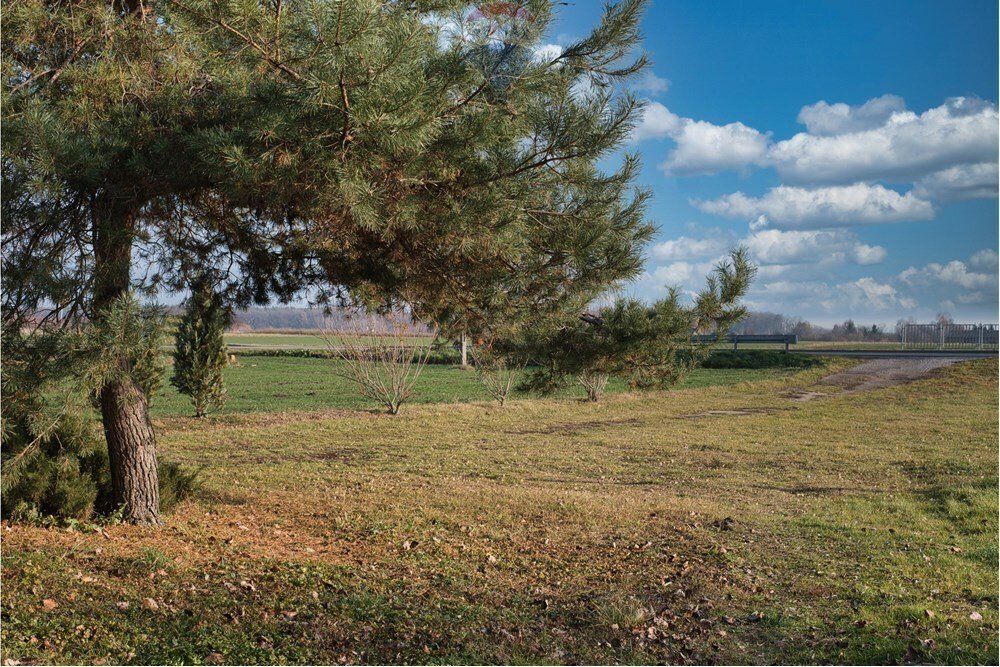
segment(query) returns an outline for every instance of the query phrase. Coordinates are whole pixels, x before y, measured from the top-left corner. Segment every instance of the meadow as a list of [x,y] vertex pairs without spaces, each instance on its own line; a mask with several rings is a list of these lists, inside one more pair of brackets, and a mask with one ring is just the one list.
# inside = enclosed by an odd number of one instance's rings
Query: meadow
[[803,371],[730,371],[726,382],[706,368],[679,389],[636,394],[620,390],[596,405],[571,396],[515,400],[505,407],[472,398],[473,372],[430,366],[421,398],[394,417],[352,403],[331,380],[313,405],[300,392],[331,377],[319,359],[245,359],[226,373],[233,397],[226,411],[202,420],[188,418],[178,397],[160,396],[153,409],[162,458],[202,469],[203,489],[155,529],[117,525],[3,526],[3,660],[65,663],[641,663],[994,663],[997,655],[997,361],[962,362],[918,381],[864,393],[816,383],[823,376],[853,363],[841,359]]
[[[335,359],[276,357],[239,355],[239,365],[226,368],[224,372],[228,398],[224,406],[215,413],[220,415],[251,412],[311,411],[329,409],[380,409],[375,403],[359,394],[354,383],[343,375],[344,363]],[[411,404],[437,403],[441,404],[489,401],[489,397],[475,371],[445,364],[426,364],[415,386]],[[744,382],[779,377],[790,371],[779,368],[761,369],[697,369],[682,382],[680,387],[687,388]],[[165,381],[151,404],[153,416],[188,416],[194,414],[190,399],[179,393]],[[585,392],[580,385],[570,385],[556,393],[555,397],[584,398]],[[608,393],[619,393],[628,389],[621,380],[613,379],[608,384]],[[535,398],[515,390],[511,400]]]

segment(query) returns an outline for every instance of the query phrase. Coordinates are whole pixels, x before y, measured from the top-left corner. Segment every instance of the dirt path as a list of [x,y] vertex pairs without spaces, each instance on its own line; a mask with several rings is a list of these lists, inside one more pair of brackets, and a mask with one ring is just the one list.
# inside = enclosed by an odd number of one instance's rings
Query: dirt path
[[[847,370],[823,378],[816,384],[841,387],[846,392],[854,393],[883,388],[923,378],[939,368],[963,361],[963,359],[954,357],[946,358],[895,359],[877,359],[864,362]],[[795,400],[813,400],[828,395],[821,392],[801,390],[794,390],[786,396]]]

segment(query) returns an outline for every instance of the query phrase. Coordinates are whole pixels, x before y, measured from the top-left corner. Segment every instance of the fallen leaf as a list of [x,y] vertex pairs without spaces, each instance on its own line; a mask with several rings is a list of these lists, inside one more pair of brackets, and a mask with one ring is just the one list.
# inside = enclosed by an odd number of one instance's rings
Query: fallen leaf
[[142,607],[147,610],[155,612],[159,609],[159,604],[154,599],[150,598],[145,598],[142,603]]
[[56,608],[59,604],[53,599],[44,599],[41,604],[42,608],[46,611],[50,611]]
[[984,618],[982,616],[979,612],[975,611],[969,615],[969,619],[976,621],[980,621]]
[[212,652],[207,656],[205,660],[206,664],[223,664],[225,661],[225,657],[220,653],[216,652]]

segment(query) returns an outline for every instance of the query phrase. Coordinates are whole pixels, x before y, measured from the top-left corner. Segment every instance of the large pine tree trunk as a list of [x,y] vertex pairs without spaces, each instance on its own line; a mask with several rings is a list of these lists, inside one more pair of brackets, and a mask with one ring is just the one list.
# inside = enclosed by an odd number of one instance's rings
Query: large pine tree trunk
[[109,383],[102,388],[100,397],[101,409],[108,448],[115,503],[124,507],[123,519],[127,522],[141,524],[159,524],[159,495],[155,438],[144,393],[133,381]]
[[[100,401],[103,423],[108,449],[115,504],[123,508],[123,521],[137,524],[159,524],[159,492],[155,437],[144,392],[128,374],[132,362],[128,358],[119,358],[118,363],[126,378],[110,382],[100,390]],[[131,250],[135,221],[132,211],[122,212],[112,203],[104,206],[97,205],[95,212],[95,279],[94,307],[97,317],[130,289]]]

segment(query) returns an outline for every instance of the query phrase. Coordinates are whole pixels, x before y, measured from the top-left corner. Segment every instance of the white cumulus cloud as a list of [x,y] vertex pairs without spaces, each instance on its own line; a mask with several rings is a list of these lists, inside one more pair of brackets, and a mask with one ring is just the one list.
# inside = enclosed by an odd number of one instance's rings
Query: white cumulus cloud
[[655,259],[670,261],[687,260],[718,256],[726,252],[731,244],[731,240],[721,234],[701,239],[684,236],[655,244],[650,251]]
[[899,277],[902,281],[911,285],[920,286],[939,284],[951,284],[967,289],[981,289],[990,288],[997,289],[997,275],[993,272],[981,272],[969,269],[965,262],[957,259],[946,263],[931,263],[922,268],[911,267],[900,273]]
[[845,183],[876,179],[897,182],[910,181],[953,166],[972,163],[996,162],[999,137],[997,105],[974,98],[958,97],[921,114],[905,111],[892,113],[883,125],[865,130],[828,136],[802,132],[771,147],[768,158],[784,181],[803,183]]
[[752,165],[765,165],[769,142],[768,136],[740,122],[718,125],[703,121],[680,117],[662,104],[655,102],[647,102],[642,119],[632,134],[632,141],[669,138],[677,144],[660,166],[666,173],[679,175],[708,174],[731,169],[740,170]]
[[857,311],[882,311],[898,307],[912,307],[912,302],[908,299],[901,298],[896,288],[889,284],[879,282],[871,277],[862,277],[852,282],[841,284],[831,291],[832,297],[826,300],[829,310],[836,311],[846,303],[849,309],[844,312]]
[[774,229],[752,231],[742,242],[749,249],[754,260],[765,265],[779,265],[809,263],[814,264],[842,263],[849,260],[857,264],[868,265],[881,262],[886,256],[886,250],[879,246],[871,246],[860,242],[856,234],[846,229],[822,230],[801,230],[785,231]]
[[934,206],[909,192],[903,195],[882,186],[859,183],[854,185],[826,187],[812,189],[790,186],[779,186],[771,189],[763,197],[750,197],[741,192],[733,193],[714,200],[691,200],[691,204],[705,212],[733,218],[757,218],[762,215],[767,217],[769,226],[779,228],[810,228],[848,226],[929,219],[934,215]]
[[664,105],[658,102],[647,102],[643,112],[643,118],[632,133],[632,140],[639,141],[646,139],[660,139],[672,136],[678,132],[685,119],[681,118],[667,109]]
[[896,113],[906,110],[905,100],[892,94],[872,99],[859,106],[853,106],[843,103],[828,104],[825,100],[803,107],[798,116],[798,121],[806,126],[810,134],[822,136],[830,136],[872,129],[880,127]]
[[941,201],[986,198],[996,198],[998,194],[998,182],[1000,182],[1000,169],[995,161],[994,163],[981,163],[955,166],[929,175],[917,181],[914,188],[914,193],[921,198]]
[[534,57],[537,62],[546,63],[554,60],[561,56],[564,50],[562,46],[552,43],[541,45],[535,48]]
[[975,270],[994,274],[998,272],[998,265],[1000,258],[995,250],[989,249],[983,249],[973,254],[970,259],[969,266]]
[[751,165],[764,165],[769,143],[768,136],[738,121],[721,126],[704,121],[681,119],[680,128],[670,135],[678,145],[659,166],[668,174],[688,175],[695,174],[711,174],[726,170],[739,170]]
[[885,258],[887,254],[885,248],[878,246],[872,246],[861,243],[856,243],[852,249],[851,255],[855,263],[862,265],[871,265],[881,263]]

